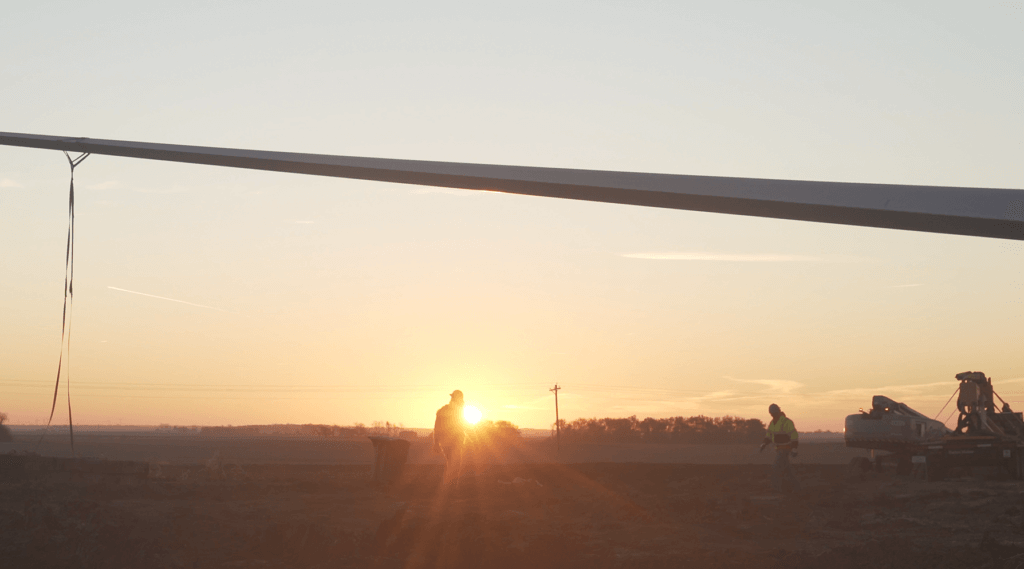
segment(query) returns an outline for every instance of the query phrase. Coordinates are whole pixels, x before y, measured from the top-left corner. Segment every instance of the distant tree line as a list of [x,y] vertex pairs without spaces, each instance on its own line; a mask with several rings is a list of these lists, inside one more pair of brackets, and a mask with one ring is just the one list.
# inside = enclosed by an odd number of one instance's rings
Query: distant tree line
[[203,427],[195,426],[181,426],[165,424],[162,424],[157,427],[157,431],[167,431],[176,434],[192,434],[200,432]]
[[519,446],[523,443],[520,429],[511,422],[501,420],[493,421],[484,419],[473,425],[467,431],[466,447],[467,455],[486,460],[489,455],[496,458],[502,456],[511,449]]
[[501,420],[497,421],[486,420],[482,420],[469,430],[469,439],[471,443],[476,442],[500,442],[505,443],[518,441],[522,439],[519,427],[508,421]]
[[761,441],[764,437],[766,426],[760,419],[745,419],[731,416],[717,417],[708,417],[701,415],[690,417],[674,417],[661,419],[647,418],[639,421],[635,415],[627,418],[581,418],[571,422],[559,421],[562,441],[589,443],[654,443],[709,444],[750,443]]

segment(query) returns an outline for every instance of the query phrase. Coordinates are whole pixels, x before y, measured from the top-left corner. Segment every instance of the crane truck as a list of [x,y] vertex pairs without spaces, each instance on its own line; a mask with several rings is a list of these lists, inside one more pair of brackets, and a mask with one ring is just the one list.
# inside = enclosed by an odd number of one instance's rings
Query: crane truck
[[[982,372],[970,371],[956,374],[959,385],[956,392],[958,416],[956,429],[951,429],[902,403],[880,395],[873,396],[871,408],[846,417],[844,435],[846,447],[871,449],[873,460],[862,457],[855,458],[853,464],[865,470],[873,467],[879,469],[885,464],[894,462],[897,474],[911,474],[931,481],[941,479],[954,467],[994,466],[1002,468],[1015,479],[1024,480],[1024,414],[1014,411],[993,389],[992,380]],[[1002,404],[997,410],[996,399]],[[888,454],[877,455],[878,450]]]

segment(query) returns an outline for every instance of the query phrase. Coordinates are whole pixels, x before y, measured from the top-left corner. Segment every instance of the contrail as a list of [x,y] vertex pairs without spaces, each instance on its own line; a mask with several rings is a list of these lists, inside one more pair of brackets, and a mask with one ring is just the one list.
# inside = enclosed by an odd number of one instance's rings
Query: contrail
[[657,252],[655,253],[631,253],[621,254],[622,257],[639,259],[660,260],[705,261],[756,262],[816,262],[822,260],[815,257],[795,255],[760,254],[737,254],[694,252]]
[[134,291],[111,286],[107,286],[110,289],[135,294],[169,301],[176,302],[198,307],[216,310],[218,311],[229,312],[220,308],[208,306],[170,298]]
[[924,286],[923,284],[918,283],[916,284],[910,284],[896,285],[884,287],[881,288],[885,289],[889,289],[906,288]]

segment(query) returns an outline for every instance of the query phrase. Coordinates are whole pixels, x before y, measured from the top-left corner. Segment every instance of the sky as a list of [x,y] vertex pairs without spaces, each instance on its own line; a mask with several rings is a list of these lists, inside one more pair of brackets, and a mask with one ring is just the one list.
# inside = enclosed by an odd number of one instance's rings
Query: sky
[[[70,352],[71,401],[75,424],[188,425],[391,422],[430,428],[435,412],[457,388],[490,419],[543,429],[554,423],[553,385],[558,384],[560,418],[726,415],[767,419],[767,405],[778,403],[802,430],[842,430],[843,418],[882,393],[935,417],[954,390],[958,371],[983,370],[1011,405],[1024,409],[1024,245],[1020,242],[713,214],[93,156],[76,169],[76,254]],[[16,2],[0,21],[0,131],[339,155],[700,175],[1024,189],[1024,2],[523,2],[498,7],[474,3],[205,2],[145,3]],[[0,408],[15,425],[47,422],[60,354],[69,168],[61,152],[0,146]],[[68,420],[63,377],[55,424]]]

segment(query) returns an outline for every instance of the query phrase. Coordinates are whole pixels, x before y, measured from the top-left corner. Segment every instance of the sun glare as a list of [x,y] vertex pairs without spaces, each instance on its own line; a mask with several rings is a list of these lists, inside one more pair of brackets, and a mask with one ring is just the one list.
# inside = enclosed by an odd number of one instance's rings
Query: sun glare
[[482,413],[477,407],[473,406],[464,406],[464,417],[466,421],[470,424],[475,424],[480,421],[482,417]]

